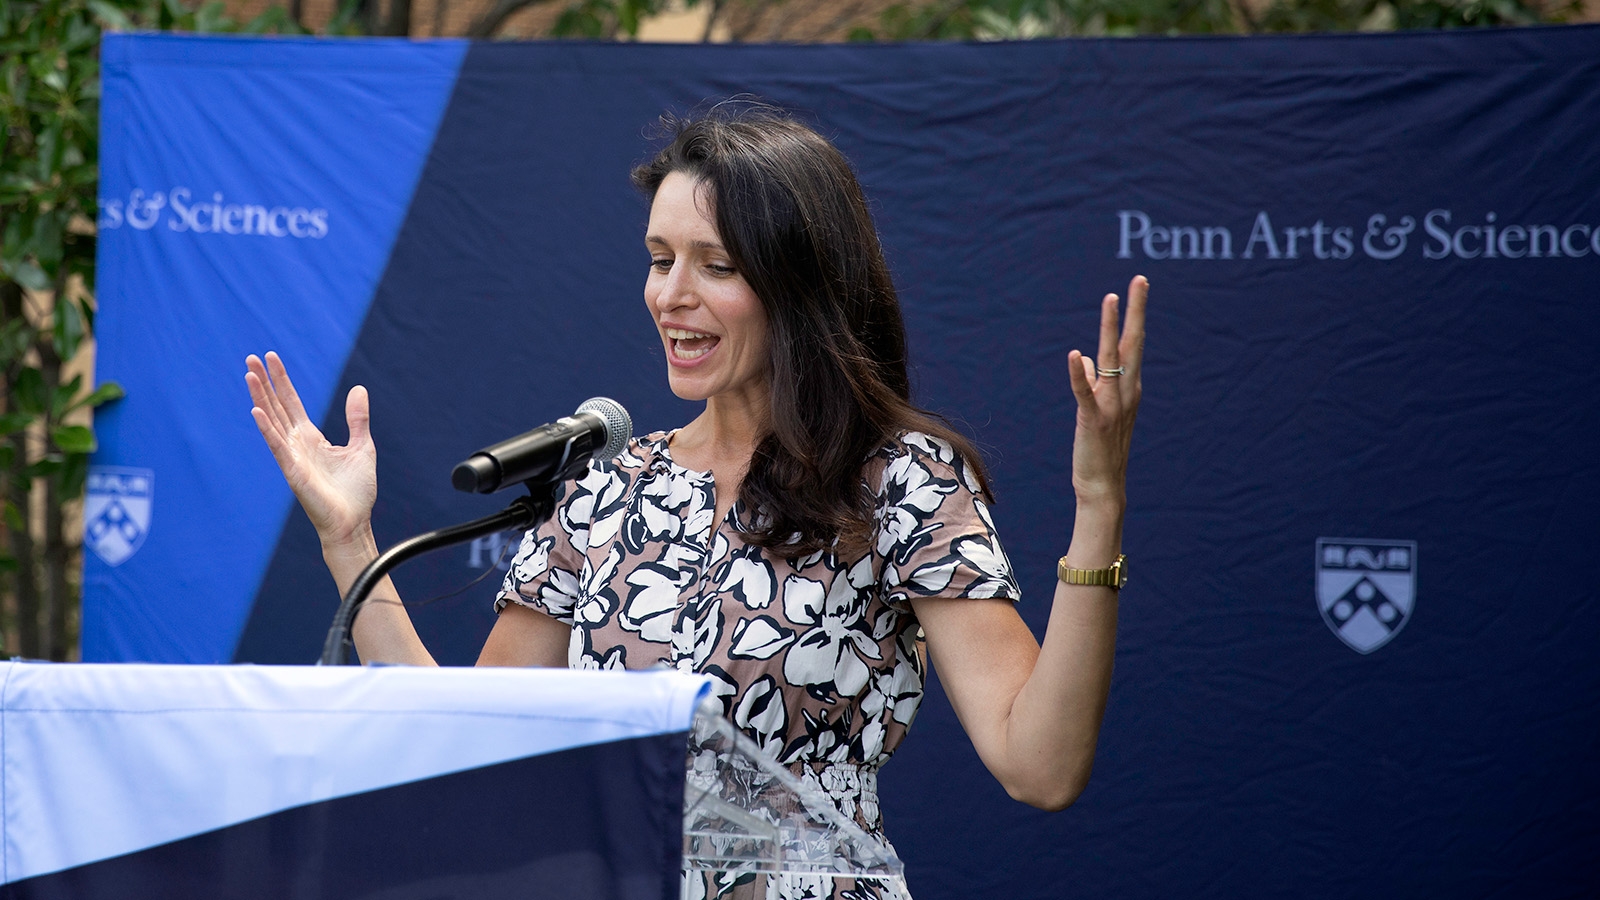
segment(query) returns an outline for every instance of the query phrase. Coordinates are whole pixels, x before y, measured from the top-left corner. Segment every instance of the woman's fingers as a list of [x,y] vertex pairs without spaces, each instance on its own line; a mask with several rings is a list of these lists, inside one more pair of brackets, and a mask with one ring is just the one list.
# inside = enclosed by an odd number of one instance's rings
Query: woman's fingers
[[290,446],[286,437],[276,426],[264,410],[257,406],[252,411],[252,415],[270,452],[292,489],[298,490],[297,485],[302,483],[304,475],[295,450]]
[[1068,366],[1070,379],[1079,410],[1073,448],[1073,481],[1080,497],[1102,495],[1106,490],[1119,491],[1125,477],[1131,432],[1139,400],[1148,280],[1138,275],[1129,284],[1127,312],[1123,315],[1117,295],[1108,293],[1102,301],[1098,360],[1092,360],[1075,350],[1069,353]]
[[269,350],[265,359],[268,371],[271,376],[275,395],[281,403],[291,422],[309,421],[300,399],[278,354]]
[[1117,368],[1121,364],[1119,360],[1118,343],[1120,338],[1119,317],[1119,298],[1114,294],[1107,294],[1102,302],[1101,319],[1101,328],[1097,364],[1100,368],[1109,370]]
[[287,449],[283,436],[269,416],[259,405],[251,409],[252,416],[270,451],[282,467],[284,460],[283,452]]
[[1127,309],[1119,343],[1121,364],[1126,368],[1126,377],[1136,380],[1140,377],[1145,336],[1145,321],[1149,282],[1144,276],[1135,276],[1130,283]]
[[[1069,357],[1074,392],[1082,406],[1093,406],[1094,391],[1107,381],[1111,397],[1121,396],[1126,403],[1137,403],[1138,391],[1145,335],[1145,320],[1149,283],[1141,274],[1130,281],[1126,316],[1121,316],[1120,301],[1116,294],[1108,294],[1102,299],[1098,359],[1092,361],[1073,350]],[[1079,375],[1080,362],[1088,369],[1086,380]],[[1102,376],[1098,372],[1119,370],[1121,374]],[[1122,383],[1123,379],[1131,383],[1132,389]]]
[[263,408],[265,401],[262,395],[264,390],[261,384],[259,376],[252,372],[247,372],[245,376],[246,385],[253,403],[251,413],[263,435],[269,444],[276,438],[278,431],[276,424]]
[[1142,276],[1136,276],[1130,281],[1126,314],[1122,313],[1120,299],[1116,294],[1108,294],[1102,299],[1098,359],[1093,360],[1074,350],[1069,355],[1069,374],[1080,409],[1093,416],[1126,417],[1137,407],[1140,391],[1140,370],[1142,363],[1148,280]]
[[348,446],[354,448],[370,444],[370,411],[368,394],[364,386],[356,385],[348,393],[346,403],[346,417],[349,436]]
[[280,358],[273,352],[263,358],[247,357],[246,383],[255,406],[250,413],[291,489],[324,540],[345,540],[368,519],[375,496],[374,452],[370,432],[369,398],[364,387],[352,388],[345,401],[351,441],[344,447],[331,446],[309,418]]
[[278,395],[278,386],[273,380],[264,362],[259,358],[252,355],[247,358],[247,384],[250,388],[252,399],[257,408],[261,408],[275,424],[279,431],[287,435],[293,424]]
[[1080,409],[1095,409],[1095,399],[1093,391],[1094,363],[1075,349],[1069,352],[1068,366],[1071,387]]
[[253,404],[264,411],[269,412],[266,394],[268,388],[266,371],[259,357],[252,354],[246,357],[247,370],[245,379]]
[[246,361],[249,368],[245,376],[246,384],[254,406],[253,412],[260,412],[263,418],[258,419],[258,425],[265,421],[277,435],[283,435],[286,427],[279,414],[280,406],[273,401],[270,383],[267,379],[265,370],[258,359],[252,356]]

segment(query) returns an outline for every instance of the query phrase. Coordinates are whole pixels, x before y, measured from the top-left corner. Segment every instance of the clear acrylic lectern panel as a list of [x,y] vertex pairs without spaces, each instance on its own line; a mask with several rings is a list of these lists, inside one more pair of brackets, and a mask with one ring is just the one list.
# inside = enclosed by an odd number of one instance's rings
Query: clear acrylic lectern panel
[[868,877],[890,883],[904,892],[904,866],[892,848],[867,834],[823,795],[766,755],[722,715],[720,702],[707,698],[698,708],[690,734],[684,809],[684,865],[689,870],[838,877]]

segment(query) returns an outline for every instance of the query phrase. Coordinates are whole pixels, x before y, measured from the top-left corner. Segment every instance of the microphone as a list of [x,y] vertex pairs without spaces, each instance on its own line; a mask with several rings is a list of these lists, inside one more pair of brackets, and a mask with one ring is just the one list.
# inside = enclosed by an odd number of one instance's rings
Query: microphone
[[454,488],[466,492],[491,493],[520,483],[553,484],[575,477],[593,456],[609,460],[622,451],[631,437],[631,419],[623,407],[609,398],[595,397],[582,403],[573,415],[480,450],[453,468],[451,479]]

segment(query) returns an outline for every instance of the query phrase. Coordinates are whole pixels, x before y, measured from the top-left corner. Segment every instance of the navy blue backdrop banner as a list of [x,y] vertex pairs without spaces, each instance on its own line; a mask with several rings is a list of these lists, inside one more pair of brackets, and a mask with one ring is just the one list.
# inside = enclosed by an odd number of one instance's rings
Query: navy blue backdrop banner
[[[657,114],[748,91],[790,108],[838,142],[865,182],[905,306],[920,401],[954,418],[988,450],[999,499],[994,514],[1026,593],[1020,612],[1040,632],[1071,522],[1069,348],[1094,349],[1098,299],[1142,272],[1153,282],[1146,393],[1133,455],[1117,669],[1093,781],[1071,811],[1046,815],[1011,801],[984,769],[937,690],[883,781],[885,817],[917,897],[1575,896],[1600,891],[1600,677],[1595,559],[1600,483],[1600,28],[1257,39],[1093,40],[1018,44],[801,47],[349,42],[120,36],[105,40],[98,374],[129,391],[102,414],[86,513],[83,651],[87,660],[311,662],[337,600],[313,536],[254,429],[242,380],[244,355],[277,348],[333,440],[344,440],[342,395],[355,383],[371,388],[381,496],[374,521],[381,543],[490,512],[500,504],[451,490],[449,468],[474,449],[567,413],[592,394],[618,398],[645,432],[685,423],[696,411],[666,390],[665,359],[643,304],[645,206],[626,181]],[[443,663],[469,664],[493,620],[489,602],[504,563],[504,535],[412,562],[397,575],[420,629]]]

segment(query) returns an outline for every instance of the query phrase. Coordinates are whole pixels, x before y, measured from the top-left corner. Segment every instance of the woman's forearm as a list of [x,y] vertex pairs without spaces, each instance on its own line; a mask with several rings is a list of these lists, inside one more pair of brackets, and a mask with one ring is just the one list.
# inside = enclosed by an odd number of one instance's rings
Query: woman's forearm
[[[1118,612],[1118,592],[1110,587],[1065,584],[1058,580],[1046,632],[1031,674],[1016,695],[1006,724],[1009,789],[1019,799],[1050,810],[1070,805],[1087,785],[1111,681]],[[1068,567],[1099,570],[1112,564],[1120,552],[1124,504],[1120,498],[1078,503],[1072,540],[1066,555]]]
[[[352,627],[352,636],[360,659],[365,663],[377,662],[432,666],[437,664],[420,639],[392,581],[386,575],[370,592],[358,613]],[[322,544],[324,559],[343,597],[364,568],[379,555],[375,539],[367,527],[343,542]]]

